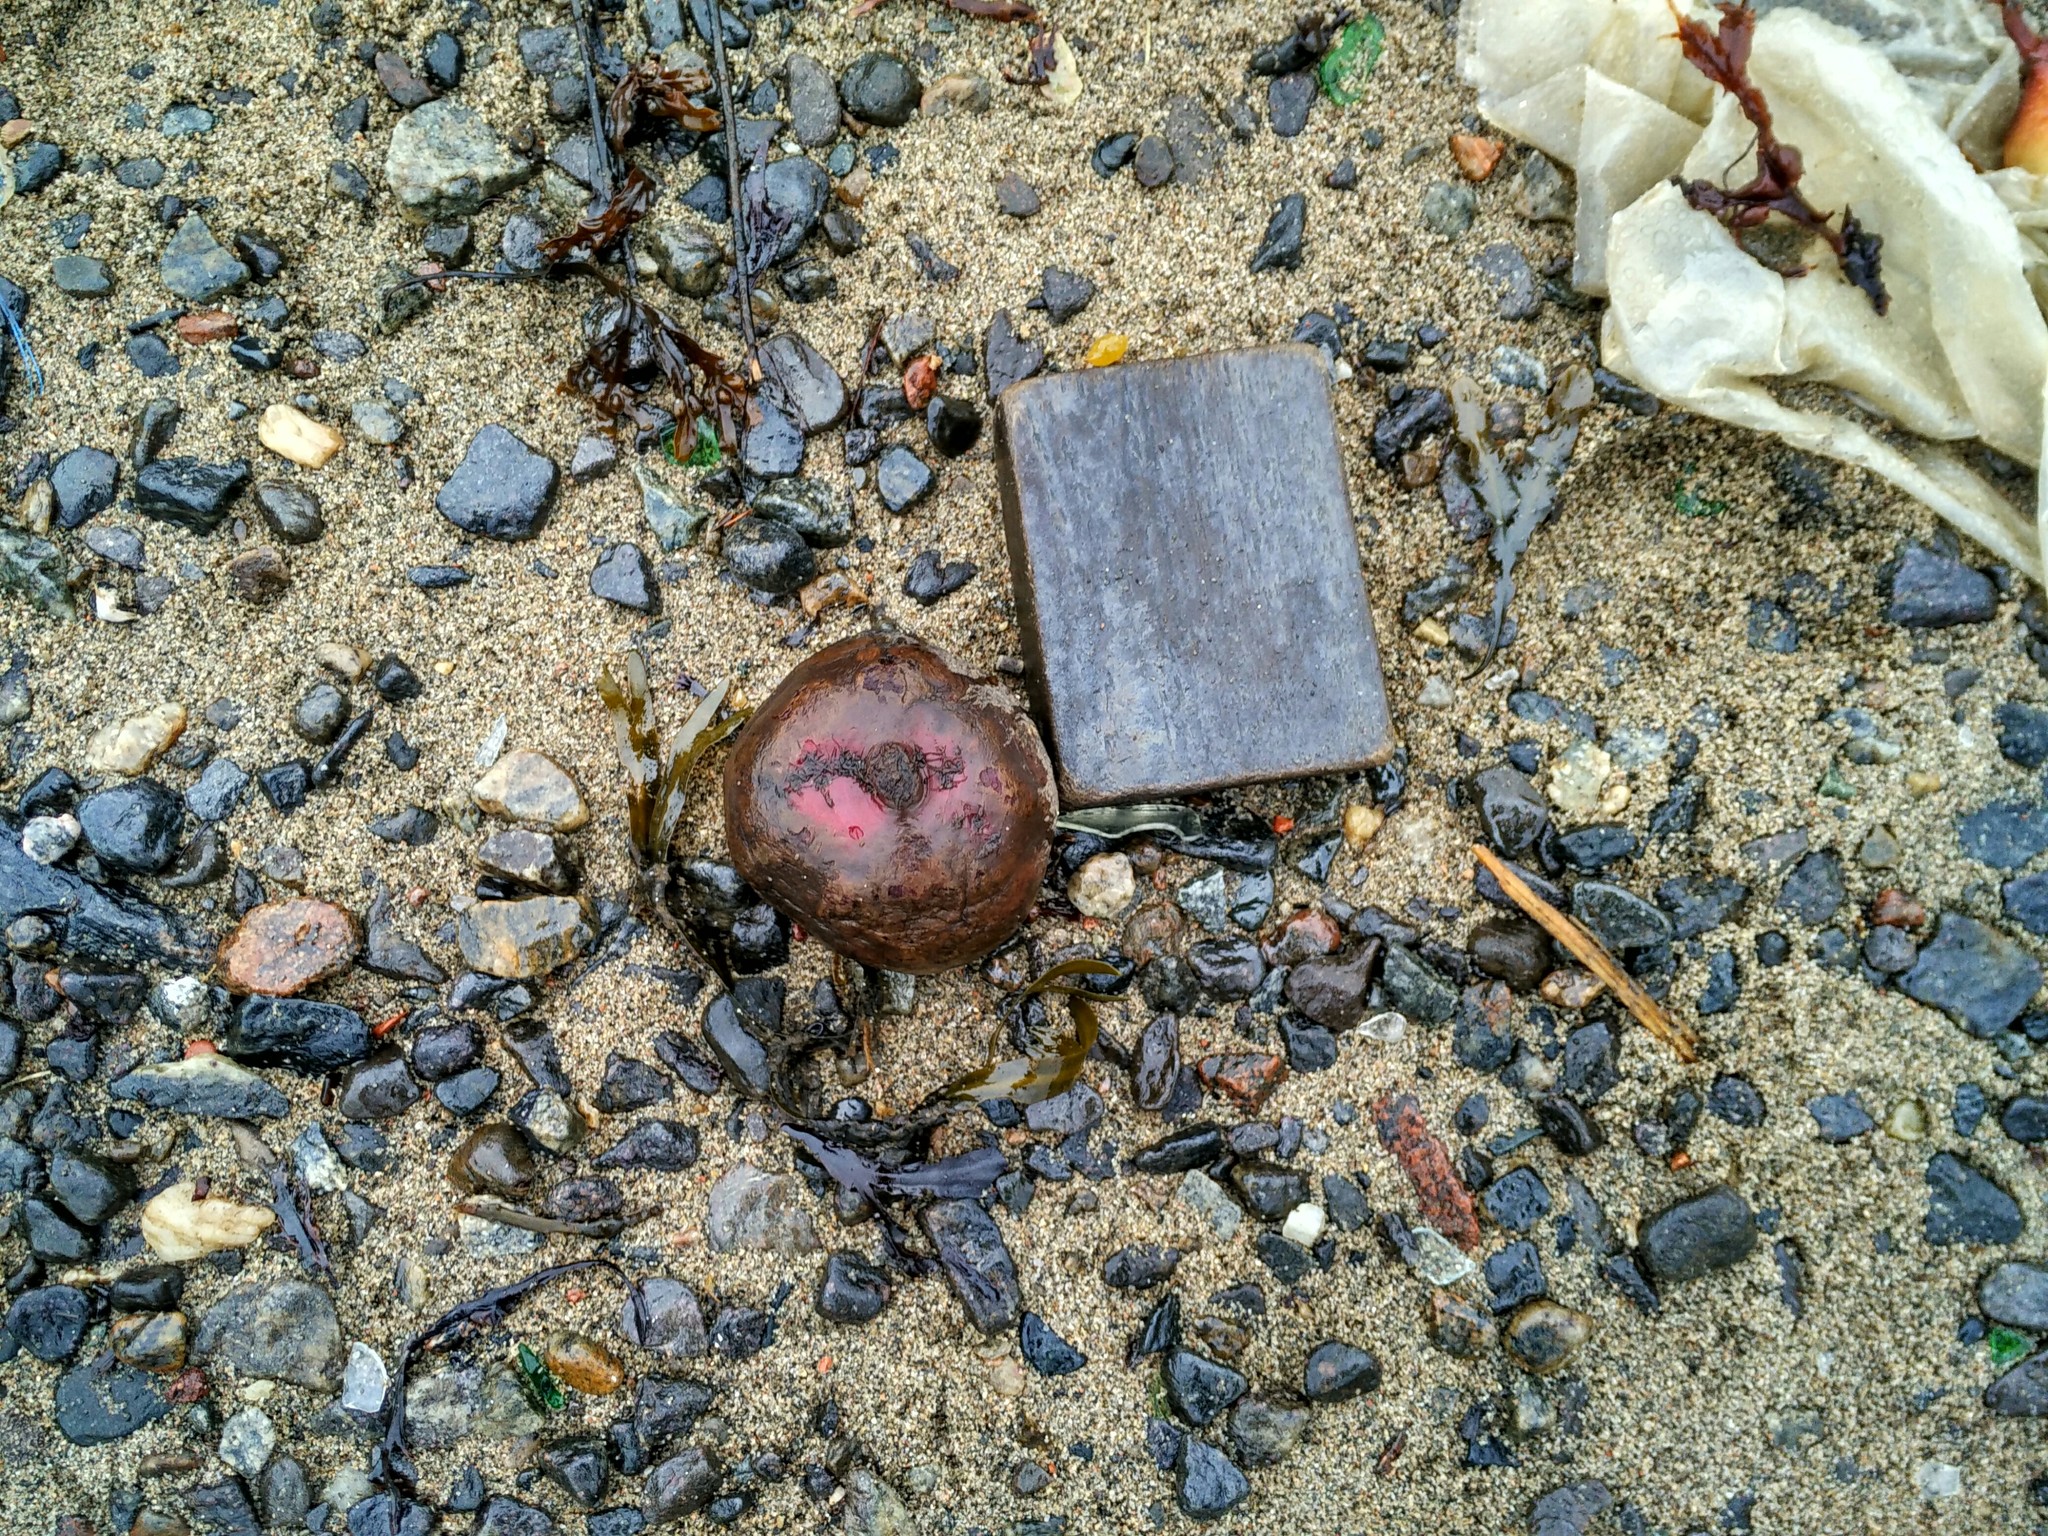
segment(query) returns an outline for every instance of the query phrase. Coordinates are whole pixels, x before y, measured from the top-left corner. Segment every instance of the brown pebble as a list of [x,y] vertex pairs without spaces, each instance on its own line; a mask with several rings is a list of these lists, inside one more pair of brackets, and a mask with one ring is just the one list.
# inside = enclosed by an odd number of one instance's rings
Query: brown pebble
[[231,339],[240,334],[240,326],[235,316],[218,310],[192,312],[177,318],[175,328],[181,339],[191,344],[200,345]]
[[1540,995],[1554,1006],[1575,1010],[1583,1009],[1606,992],[1605,984],[1590,973],[1576,968],[1560,968],[1545,975],[1540,987]]
[[288,588],[290,580],[290,572],[283,556],[275,547],[265,545],[248,550],[234,558],[228,566],[229,585],[235,595],[245,601],[260,605],[273,601]]
[[1501,160],[1505,147],[1502,141],[1478,135],[1458,133],[1450,136],[1450,149],[1463,175],[1472,182],[1484,182],[1490,177]]
[[562,1383],[576,1391],[595,1396],[609,1395],[623,1384],[624,1370],[619,1361],[597,1340],[580,1332],[562,1331],[553,1335],[548,1342],[545,1358],[547,1366]]
[[1480,1235],[1470,1193],[1456,1175],[1444,1144],[1431,1132],[1423,1118],[1419,1101],[1413,1094],[1387,1095],[1372,1111],[1382,1144],[1393,1154],[1414,1187],[1421,1216],[1443,1236],[1469,1253],[1479,1246]]
[[251,909],[219,952],[219,968],[225,985],[232,993],[292,996],[317,982],[344,972],[361,953],[357,925],[348,912],[330,903],[304,898],[263,904]]
[[1895,888],[1888,888],[1880,893],[1873,901],[1869,910],[1869,922],[1874,926],[1893,926],[1909,929],[1917,929],[1924,925],[1926,918],[1925,908],[1918,900]]
[[1551,1375],[1573,1362],[1592,1335],[1592,1318],[1553,1301],[1535,1300],[1522,1306],[1509,1322],[1504,1336],[1508,1354],[1525,1370],[1537,1376]]
[[1204,1087],[1222,1094],[1247,1111],[1256,1113],[1288,1075],[1287,1063],[1278,1056],[1258,1054],[1207,1056],[1197,1068],[1198,1076]]

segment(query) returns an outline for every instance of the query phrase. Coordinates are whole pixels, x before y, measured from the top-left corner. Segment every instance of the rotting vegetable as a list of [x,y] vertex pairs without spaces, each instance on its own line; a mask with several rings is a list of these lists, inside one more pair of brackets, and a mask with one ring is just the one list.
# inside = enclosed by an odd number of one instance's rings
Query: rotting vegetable
[[[1831,215],[1817,211],[1798,188],[1805,167],[1798,149],[1777,139],[1768,103],[1747,73],[1758,15],[1745,4],[1729,2],[1719,5],[1720,22],[1715,31],[1673,9],[1684,58],[1734,99],[1756,132],[1756,175],[1742,187],[1727,189],[1705,180],[1677,181],[1688,204],[1717,218],[1732,231],[1754,230],[1775,213],[1825,242],[1835,254],[1845,279],[1865,295],[1878,315],[1886,314],[1891,304],[1881,274],[1881,237],[1863,228],[1846,207],[1838,230]],[[1807,269],[1796,265],[1780,275],[1801,276]]]
[[729,968],[719,961],[715,948],[705,943],[704,926],[690,912],[678,910],[670,859],[686,802],[690,778],[706,753],[740,729],[749,711],[737,706],[719,718],[731,688],[728,680],[707,691],[683,726],[663,745],[655,719],[645,657],[637,651],[629,651],[601,671],[597,686],[614,722],[619,755],[628,777],[629,843],[638,873],[639,897],[650,916],[729,983]]
[[1496,652],[1515,589],[1514,570],[1534,534],[1555,510],[1557,484],[1576,446],[1582,417],[1595,401],[1591,371],[1581,362],[1568,365],[1551,391],[1544,428],[1528,443],[1523,463],[1511,470],[1488,432],[1486,409],[1474,380],[1460,376],[1450,388],[1459,458],[1446,465],[1446,481],[1455,495],[1470,490],[1492,522],[1490,549],[1497,566],[1486,650],[1474,671],[1484,667]]
[[1057,801],[1050,760],[1022,705],[1005,687],[965,672],[950,657],[913,638],[873,633],[841,640],[798,663],[742,732],[724,771],[727,836],[733,865],[768,900],[839,954],[879,968],[928,974],[970,963],[994,951],[1018,929],[1035,903],[1048,860]]

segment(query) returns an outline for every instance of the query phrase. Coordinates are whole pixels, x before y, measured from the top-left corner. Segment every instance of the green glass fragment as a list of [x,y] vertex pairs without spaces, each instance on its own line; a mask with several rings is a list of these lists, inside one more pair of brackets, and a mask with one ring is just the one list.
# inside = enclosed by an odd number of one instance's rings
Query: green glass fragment
[[1702,495],[1692,486],[1681,482],[1675,491],[1673,497],[1673,507],[1681,516],[1700,519],[1717,517],[1729,511],[1729,504],[1726,500],[1711,499]]
[[721,450],[716,431],[708,420],[701,417],[697,420],[695,447],[684,462],[688,467],[703,468],[715,467],[721,460]]
[[1384,51],[1386,36],[1384,27],[1375,15],[1367,13],[1345,25],[1318,65],[1318,76],[1324,93],[1339,106],[1348,106],[1359,101]]
[[549,1369],[528,1345],[522,1344],[518,1347],[517,1358],[523,1387],[528,1398],[537,1411],[544,1413],[561,1410],[566,1400],[564,1392]]
[[2025,1356],[2032,1347],[2032,1342],[2026,1335],[2002,1326],[1993,1326],[1985,1336],[1992,1364],[1997,1367],[2002,1368]]

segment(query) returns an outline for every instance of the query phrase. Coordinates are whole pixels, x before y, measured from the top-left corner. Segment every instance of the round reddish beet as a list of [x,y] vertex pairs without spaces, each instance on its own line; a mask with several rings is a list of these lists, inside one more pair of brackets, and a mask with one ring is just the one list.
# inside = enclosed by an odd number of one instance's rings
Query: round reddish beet
[[1048,861],[1056,804],[1050,760],[1022,705],[1001,685],[964,673],[944,654],[917,640],[871,633],[831,645],[798,665],[742,729],[725,770],[725,811],[732,862],[775,905],[840,954],[888,970],[931,973],[970,963],[993,951],[1017,929],[1035,901]]

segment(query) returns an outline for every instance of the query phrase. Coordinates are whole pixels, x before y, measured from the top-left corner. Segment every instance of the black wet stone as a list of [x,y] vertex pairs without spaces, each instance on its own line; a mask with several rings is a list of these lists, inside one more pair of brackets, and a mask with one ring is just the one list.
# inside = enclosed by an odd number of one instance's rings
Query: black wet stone
[[544,526],[554,502],[558,472],[553,460],[533,449],[503,426],[493,423],[482,428],[471,440],[462,460],[436,495],[436,507],[453,525],[472,535],[508,541],[530,539]]
[[2023,1145],[2036,1146],[2048,1141],[2048,1099],[2034,1095],[2020,1095],[2011,1100],[2000,1113],[2000,1126],[2006,1136]]
[[1581,874],[1598,874],[1614,864],[1632,858],[1640,848],[1639,838],[1627,828],[1617,824],[1594,824],[1561,834],[1557,840],[1557,850],[1567,866]]
[[1856,1095],[1852,1093],[1824,1095],[1808,1101],[1805,1106],[1814,1121],[1820,1141],[1832,1144],[1842,1144],[1875,1130],[1875,1122]]
[[285,1067],[308,1074],[320,1074],[362,1060],[373,1044],[363,1015],[344,1006],[295,997],[249,997],[241,1005],[218,1045],[223,1054],[248,1064]]
[[181,797],[154,779],[144,777],[97,792],[79,802],[76,812],[86,843],[107,870],[127,874],[153,874],[165,868],[175,856],[183,826],[185,806]]
[[258,784],[273,807],[279,811],[288,814],[304,805],[310,787],[311,773],[309,764],[304,759],[291,759],[260,770],[257,775]]
[[1145,1289],[1163,1283],[1171,1277],[1181,1258],[1178,1249],[1152,1244],[1130,1244],[1111,1255],[1104,1263],[1102,1272],[1104,1283],[1114,1289]]
[[1778,908],[1813,926],[1823,925],[1832,918],[1847,898],[1840,857],[1831,850],[1816,850],[1806,854],[1786,877],[1776,904]]
[[1267,87],[1267,106],[1269,120],[1275,136],[1285,139],[1297,138],[1305,128],[1318,90],[1318,84],[1314,74],[1305,70],[1272,77]]
[[1372,452],[1380,467],[1391,472],[1399,466],[1402,455],[1415,447],[1423,438],[1448,428],[1452,419],[1450,399],[1442,389],[1410,390],[1376,417],[1372,431]]
[[705,1383],[685,1378],[669,1378],[649,1376],[642,1379],[635,1393],[633,1423],[647,1448],[659,1452],[679,1437],[688,1434],[715,1399],[716,1389]]
[[2023,1226],[2020,1207],[2009,1192],[1970,1163],[1944,1151],[1931,1157],[1924,1174],[1930,1200],[1925,1221],[1925,1237],[1930,1244],[1941,1246],[1957,1244],[2008,1245],[2019,1240]]
[[250,478],[250,467],[246,459],[211,465],[191,457],[167,456],[154,459],[135,476],[134,507],[142,515],[202,534],[213,532],[225,518],[230,505]]
[[1682,876],[1665,881],[1656,888],[1656,901],[1672,918],[1671,937],[1677,941],[1699,936],[1728,921],[1747,897],[1749,888],[1741,882],[1723,876]]
[[1382,1378],[1381,1365],[1371,1352],[1343,1342],[1331,1340],[1318,1344],[1308,1357],[1304,1370],[1304,1394],[1311,1402],[1328,1403],[1343,1402],[1378,1389]]
[[411,1062],[415,1075],[427,1082],[438,1082],[469,1070],[482,1060],[485,1044],[482,1030],[476,1025],[465,1020],[446,1024],[426,1026],[414,1035],[410,1050]]
[[1492,1297],[1492,1308],[1497,1315],[1509,1312],[1522,1303],[1548,1294],[1539,1254],[1533,1242],[1524,1239],[1510,1244],[1487,1258],[1484,1264],[1484,1275]]
[[346,1120],[380,1120],[397,1118],[417,1103],[420,1097],[419,1084],[412,1076],[403,1054],[395,1047],[388,1047],[346,1069],[340,1081],[337,1111]]
[[1739,1128],[1755,1128],[1763,1123],[1766,1113],[1765,1103],[1759,1092],[1743,1077],[1724,1073],[1716,1078],[1707,1095],[1706,1108],[1714,1117]]
[[926,550],[915,556],[906,571],[902,591],[922,606],[932,606],[968,583],[978,572],[978,566],[968,559],[944,562],[939,550]]
[[1119,133],[1102,138],[1090,153],[1090,166],[1100,178],[1110,179],[1132,159],[1138,142],[1138,136],[1131,133]]
[[1962,850],[1970,857],[2000,870],[2017,869],[2048,848],[2048,807],[2020,802],[1996,802],[1957,818],[1957,831]]
[[1258,1233],[1253,1242],[1253,1252],[1262,1264],[1284,1285],[1292,1286],[1303,1280],[1315,1268],[1316,1260],[1309,1250],[1277,1233],[1267,1231]]
[[936,394],[926,408],[927,434],[934,448],[947,458],[958,457],[970,451],[980,439],[983,423],[983,414],[979,407],[968,400]]
[[859,1326],[874,1320],[886,1306],[891,1288],[886,1273],[858,1255],[841,1251],[828,1256],[814,1300],[814,1309],[827,1321]]
[[1052,324],[1062,324],[1082,312],[1097,294],[1097,285],[1089,278],[1063,268],[1047,266],[1041,276],[1041,304]]
[[744,584],[755,589],[777,595],[794,592],[817,575],[816,557],[799,532],[774,519],[751,515],[740,519],[724,531],[722,551],[725,567]]
[[884,450],[876,466],[875,475],[876,488],[885,506],[891,513],[901,513],[923,499],[931,490],[934,480],[933,472],[912,450],[896,444]]
[[1148,1174],[1182,1173],[1196,1168],[1206,1168],[1221,1158],[1224,1152],[1224,1138],[1221,1129],[1213,1124],[1198,1123],[1172,1131],[1134,1154],[1132,1164],[1137,1172]]
[[277,482],[263,482],[256,485],[252,494],[264,523],[282,543],[301,545],[317,541],[326,529],[318,500],[310,492]]
[[987,398],[993,402],[1011,385],[1037,374],[1045,366],[1046,356],[1043,344],[1018,338],[1007,311],[997,310],[984,337],[983,358]]
[[1999,736],[2000,752],[2009,760],[2028,770],[2038,769],[2048,762],[2048,711],[2016,700],[1999,704],[1994,714]]
[[1757,1238],[1755,1219],[1747,1200],[1726,1185],[1718,1185],[1667,1207],[1642,1225],[1640,1232],[1640,1259],[1654,1281],[1675,1282],[1692,1279],[1739,1262],[1754,1249]]
[[680,1171],[694,1165],[700,1153],[695,1131],[674,1120],[648,1119],[636,1123],[618,1143],[594,1159],[594,1166],[604,1169],[648,1169],[671,1172]]
[[2001,934],[1970,917],[1952,912],[1941,915],[1934,938],[1921,948],[1915,966],[1899,979],[1899,989],[1918,1002],[1941,1010],[1975,1036],[1986,1039],[2001,1033],[2024,1011],[2041,986],[2042,974],[2038,963]]
[[1191,1520],[1206,1523],[1218,1520],[1250,1496],[1250,1481],[1220,1450],[1191,1435],[1180,1437],[1174,1464],[1176,1503],[1181,1513]]
[[801,469],[805,450],[804,434],[797,421],[772,398],[757,397],[755,403],[760,419],[744,433],[740,454],[741,463],[750,474],[764,480],[794,475]]
[[1891,578],[1886,616],[1891,622],[1908,627],[1936,628],[1989,621],[1996,613],[1996,593],[1990,578],[1955,558],[1913,541],[1902,548]]
[[90,1226],[106,1221],[130,1202],[137,1192],[137,1181],[128,1167],[83,1150],[71,1149],[52,1152],[49,1165],[50,1191],[55,1198],[78,1222]]
[[1167,1399],[1174,1412],[1186,1422],[1201,1428],[1216,1422],[1248,1389],[1248,1380],[1242,1373],[1187,1348],[1170,1350],[1163,1363],[1163,1378]]
[[604,1073],[595,1101],[597,1108],[607,1114],[621,1114],[670,1100],[674,1091],[665,1076],[649,1063],[614,1052],[608,1056]]
[[1062,1337],[1035,1312],[1024,1312],[1020,1322],[1020,1349],[1026,1363],[1039,1374],[1048,1377],[1066,1375],[1081,1370],[1087,1363],[1087,1357]]
[[847,113],[858,121],[892,128],[907,123],[918,107],[921,91],[916,73],[904,60],[890,53],[875,51],[860,55],[840,78],[839,93]]
[[70,1370],[57,1380],[54,1391],[54,1418],[65,1439],[78,1446],[97,1446],[121,1439],[168,1415],[172,1407],[159,1393],[156,1379],[139,1370],[115,1362],[110,1355],[103,1355],[91,1364]]
[[1457,990],[1434,968],[1403,946],[1389,943],[1382,952],[1380,984],[1390,1004],[1411,1019],[1427,1023],[1441,1023],[1451,1018],[1457,1002]]
[[58,526],[67,529],[77,528],[112,504],[118,482],[119,464],[113,455],[97,448],[79,447],[60,457],[49,471],[49,481],[56,505],[54,520]]
[[30,1290],[17,1297],[6,1312],[6,1331],[27,1352],[45,1363],[62,1363],[75,1355],[91,1317],[91,1306],[85,1293],[69,1285],[53,1285]]
[[1495,1222],[1509,1231],[1525,1234],[1551,1210],[1552,1198],[1539,1176],[1531,1168],[1519,1167],[1505,1173],[1488,1187],[1483,1197],[1486,1209]]
[[1648,901],[1623,887],[1607,882],[1588,879],[1579,881],[1572,889],[1570,901],[1572,916],[1581,922],[1611,951],[1625,951],[1641,949],[1668,942],[1672,936],[1670,921]]
[[1276,204],[1260,243],[1250,260],[1249,269],[1253,274],[1271,270],[1292,270],[1299,267],[1302,262],[1306,215],[1306,201],[1303,194],[1295,193],[1284,197]]
[[606,549],[593,568],[589,582],[590,592],[599,598],[636,612],[653,615],[660,611],[660,586],[652,566],[645,554],[633,543],[617,543]]
[[936,1202],[922,1213],[922,1224],[940,1264],[970,1323],[985,1336],[1005,1333],[1016,1324],[1021,1310],[1021,1294],[1014,1264],[994,1220],[975,1201],[955,1199]]

